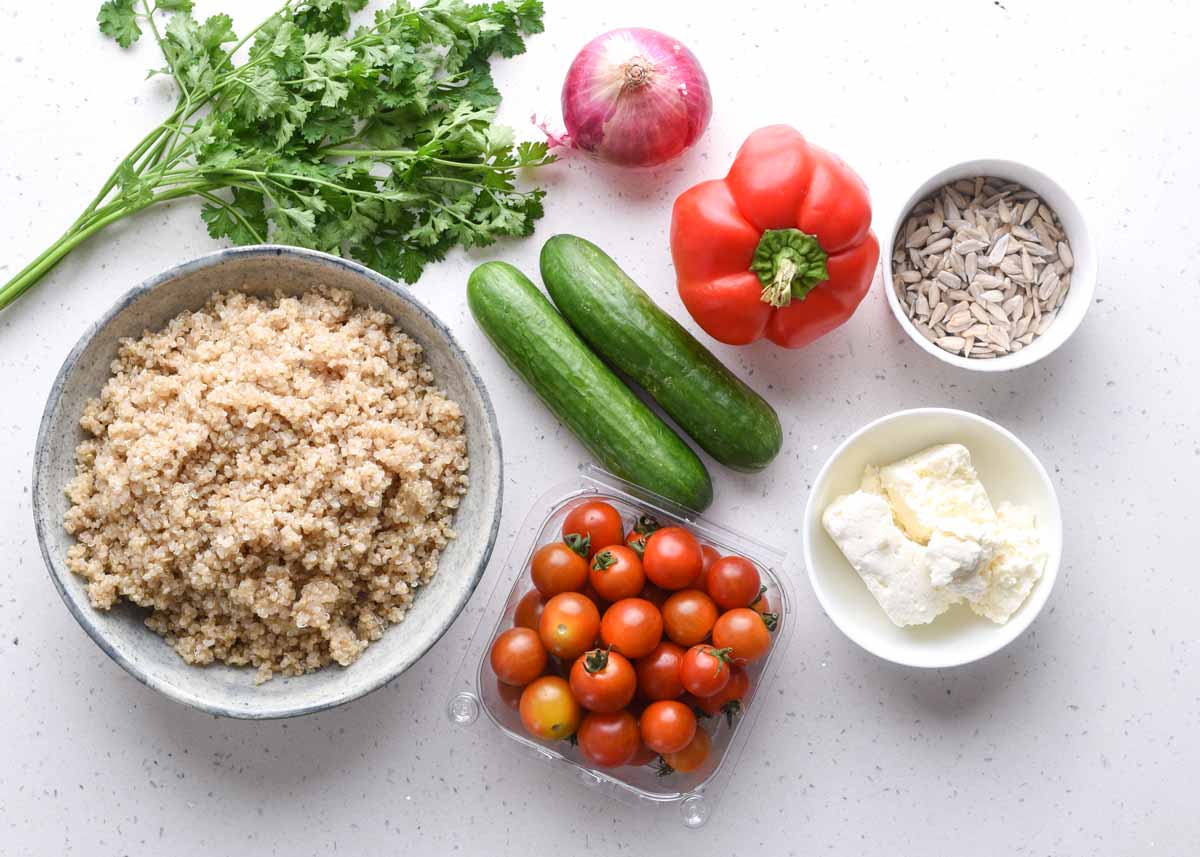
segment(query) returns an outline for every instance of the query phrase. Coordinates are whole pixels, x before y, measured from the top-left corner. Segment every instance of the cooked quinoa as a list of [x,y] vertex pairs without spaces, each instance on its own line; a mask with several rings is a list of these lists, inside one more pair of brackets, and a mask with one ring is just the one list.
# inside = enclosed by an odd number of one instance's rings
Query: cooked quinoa
[[439,391],[417,345],[380,311],[354,306],[349,292],[325,289],[295,297],[254,298],[240,293],[217,293],[200,312],[183,312],[161,331],[122,341],[109,381],[86,407],[80,423],[90,437],[76,448],[77,473],[66,490],[71,503],[64,527],[78,539],[68,552],[69,569],[87,580],[91,605],[106,611],[122,597],[151,610],[145,622],[191,664],[255,665],[260,679],[305,673],[334,661],[347,667],[391,624],[401,622],[419,587],[434,577],[441,552],[453,537],[452,518],[468,483],[468,457],[461,408]]

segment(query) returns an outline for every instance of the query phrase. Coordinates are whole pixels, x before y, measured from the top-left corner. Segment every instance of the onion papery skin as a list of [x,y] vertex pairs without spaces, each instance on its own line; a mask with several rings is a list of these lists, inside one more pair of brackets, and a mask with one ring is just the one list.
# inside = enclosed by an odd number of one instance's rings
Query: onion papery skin
[[623,28],[604,33],[585,45],[571,64],[562,91],[562,110],[570,144],[607,162],[626,167],[648,167],[667,163],[691,147],[706,129],[713,109],[708,79],[695,56],[683,43],[657,31],[644,28]]

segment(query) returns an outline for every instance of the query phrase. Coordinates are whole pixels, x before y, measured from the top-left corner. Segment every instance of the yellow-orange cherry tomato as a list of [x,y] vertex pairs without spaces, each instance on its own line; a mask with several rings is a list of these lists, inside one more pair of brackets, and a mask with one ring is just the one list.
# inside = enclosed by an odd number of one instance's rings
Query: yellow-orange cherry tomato
[[569,663],[593,646],[600,628],[600,614],[594,602],[582,594],[575,592],[565,592],[555,596],[546,603],[539,621],[539,635],[547,651]]
[[543,676],[530,683],[522,693],[519,705],[520,717],[525,728],[532,736],[545,740],[565,739],[576,732],[582,716],[582,710],[572,694],[567,682],[558,676]]
[[714,626],[712,634],[713,645],[719,649],[731,649],[731,658],[742,663],[751,662],[765,655],[771,644],[770,632],[767,626],[765,617],[752,609],[743,607],[731,610],[721,615]]

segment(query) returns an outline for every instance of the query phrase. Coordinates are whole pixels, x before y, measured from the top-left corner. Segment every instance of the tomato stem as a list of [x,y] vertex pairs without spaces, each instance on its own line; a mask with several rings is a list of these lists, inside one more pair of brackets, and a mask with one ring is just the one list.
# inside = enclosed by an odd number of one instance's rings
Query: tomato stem
[[564,535],[564,541],[571,550],[586,559],[590,551],[590,536],[585,536],[580,534],[573,533]]

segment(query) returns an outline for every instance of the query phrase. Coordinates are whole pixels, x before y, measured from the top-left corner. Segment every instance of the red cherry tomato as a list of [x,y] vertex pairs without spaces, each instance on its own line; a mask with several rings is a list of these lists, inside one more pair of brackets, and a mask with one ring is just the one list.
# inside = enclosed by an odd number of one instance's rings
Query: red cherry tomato
[[572,692],[580,705],[592,711],[605,713],[618,711],[630,703],[637,689],[637,677],[633,665],[621,654],[601,649],[595,649],[580,656],[571,668],[569,681]]
[[561,541],[541,546],[534,554],[531,563],[531,577],[535,587],[547,598],[565,592],[581,590],[588,581],[588,561]]
[[724,689],[730,680],[730,651],[697,644],[686,652],[681,666],[680,677],[684,688],[698,698],[708,697],[718,693]]
[[547,653],[538,633],[527,628],[510,628],[499,635],[493,644],[490,653],[490,664],[498,679],[505,684],[520,686],[526,685],[542,674],[547,664]]
[[555,596],[547,602],[539,621],[539,635],[548,652],[569,662],[573,660],[593,646],[600,626],[600,614],[595,604],[581,593],[567,592]]
[[576,536],[581,540],[586,540],[585,551],[589,559],[597,552],[606,547],[623,544],[623,528],[620,515],[614,507],[604,501],[595,500],[584,503],[572,509],[564,521],[562,529],[564,539],[569,545],[573,540],[569,536]]
[[519,705],[520,717],[525,728],[532,736],[545,740],[555,740],[567,738],[575,732],[579,725],[582,713],[565,680],[556,676],[542,676],[527,686],[522,694]]
[[719,615],[717,607],[709,596],[697,589],[685,589],[671,594],[662,607],[664,630],[667,636],[674,642],[685,647],[696,645],[708,637]]
[[769,650],[771,643],[770,633],[764,616],[748,608],[736,608],[725,613],[719,618],[714,626],[712,636],[714,647],[731,649],[731,657],[740,662],[751,662],[763,656]]
[[655,761],[658,757],[658,753],[645,745],[640,739],[639,733],[639,745],[637,750],[634,755],[626,764],[630,766],[643,766],[648,765]]
[[661,614],[653,604],[641,598],[627,598],[613,604],[605,613],[600,628],[600,635],[604,643],[631,659],[637,659],[650,653],[661,641],[663,626]]
[[640,732],[636,719],[626,710],[606,713],[598,712],[589,713],[583,720],[578,732],[578,745],[581,752],[592,764],[604,767],[614,767],[631,763],[641,747]]
[[680,527],[666,527],[653,533],[647,541],[643,559],[643,567],[648,580],[665,589],[674,590],[686,588],[696,581],[703,569],[703,555],[700,544],[691,533]]
[[592,560],[589,572],[589,578],[592,586],[601,598],[610,602],[639,595],[645,584],[645,577],[640,559],[634,550],[622,545],[613,545],[605,548],[596,553]]
[[727,556],[713,563],[704,576],[704,587],[717,605],[725,610],[750,606],[759,596],[761,582],[759,572],[753,563],[741,557]]
[[645,700],[653,701],[678,698],[684,690],[680,677],[680,669],[685,651],[681,646],[669,641],[662,641],[653,651],[637,660],[636,665],[639,692]]
[[682,703],[674,700],[664,700],[651,703],[643,712],[640,721],[641,737],[646,746],[660,754],[673,753],[683,749],[692,741],[697,729],[696,719],[692,710]]
[[660,776],[672,773],[690,773],[700,768],[709,757],[711,750],[711,737],[702,729],[697,729],[691,742],[684,748],[676,752],[663,754],[663,767],[659,771]]
[[702,568],[702,574],[707,572],[711,565],[721,557],[718,551],[710,545],[702,545],[701,548],[703,557]]
[[731,665],[729,680],[723,689],[714,695],[697,699],[697,704],[700,709],[710,716],[725,716],[729,725],[732,726],[735,718],[742,710],[744,706],[743,701],[749,687],[749,681],[747,673],[741,666]]
[[540,618],[545,605],[546,599],[538,590],[534,589],[527,592],[518,603],[514,615],[514,626],[526,628],[537,631]]

